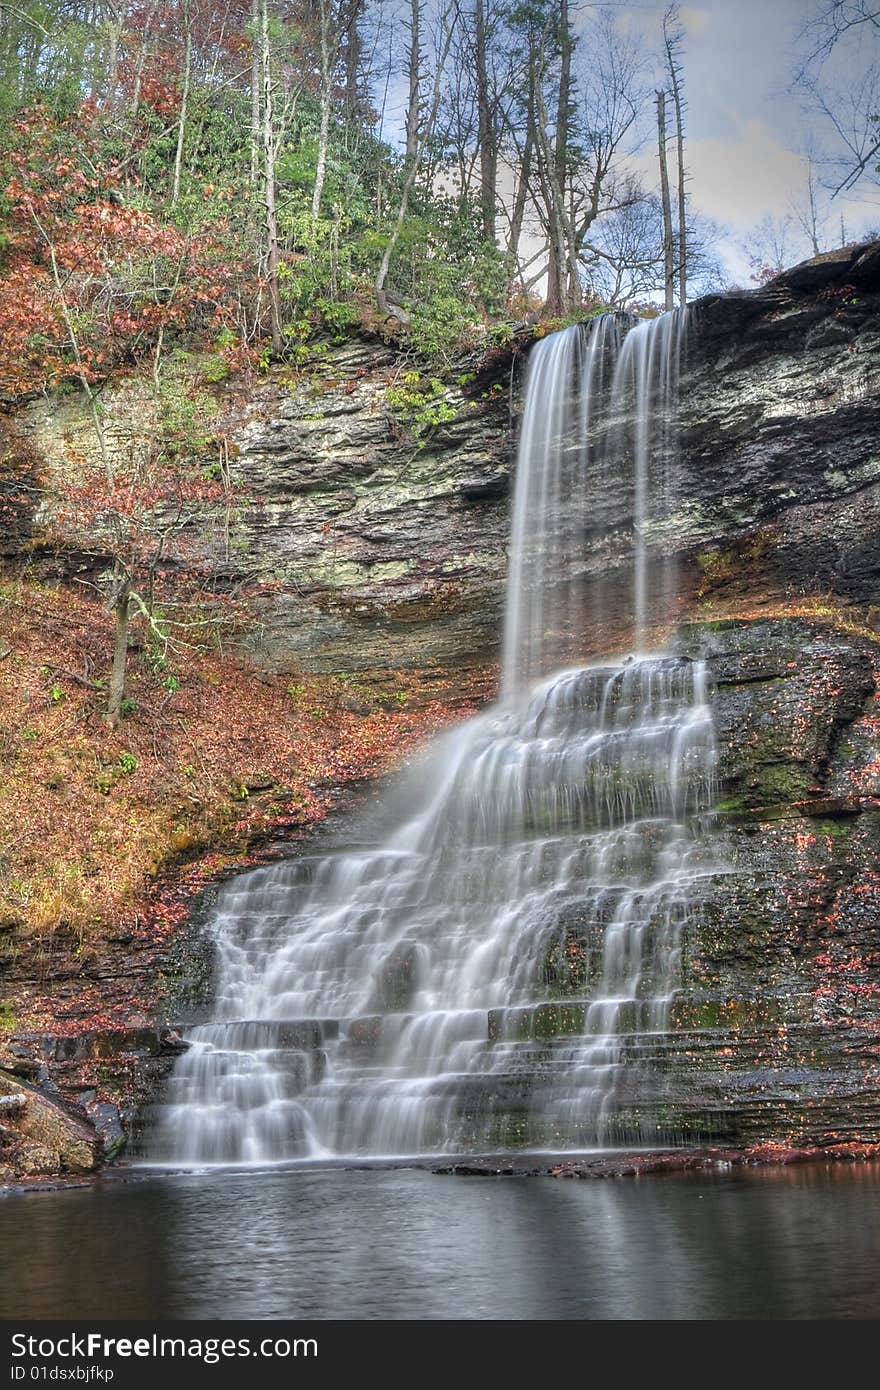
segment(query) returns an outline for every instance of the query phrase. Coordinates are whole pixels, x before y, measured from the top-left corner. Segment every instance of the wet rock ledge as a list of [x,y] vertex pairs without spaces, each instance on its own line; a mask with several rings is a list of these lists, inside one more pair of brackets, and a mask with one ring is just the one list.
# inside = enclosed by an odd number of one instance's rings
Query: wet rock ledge
[[657,1124],[681,1138],[741,1148],[770,1142],[800,1149],[880,1143],[880,646],[870,633],[796,619],[698,625],[682,631],[682,648],[707,658],[714,682],[721,783],[711,853],[717,866],[700,921],[685,944],[681,991],[674,1004],[674,1031],[655,1044],[656,1064],[666,1089]]
[[74,1177],[94,1172],[124,1151],[140,1103],[165,1077],[175,1055],[185,1046],[171,1029],[160,1027],[92,1030],[70,1037],[38,1032],[22,1034],[5,1043],[0,1052],[0,1186],[26,1178],[53,1176]]

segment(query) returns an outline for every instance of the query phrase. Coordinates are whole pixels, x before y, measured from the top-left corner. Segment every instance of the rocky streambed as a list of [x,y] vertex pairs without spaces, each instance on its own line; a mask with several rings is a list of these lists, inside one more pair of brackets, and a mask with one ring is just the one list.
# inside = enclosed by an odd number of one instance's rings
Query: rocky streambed
[[[684,941],[680,983],[667,1033],[626,1037],[628,1090],[622,1101],[644,1133],[655,1132],[657,1151],[673,1143],[725,1162],[790,1153],[869,1154],[880,1139],[880,644],[869,632],[842,628],[827,620],[777,617],[688,623],[675,638],[679,651],[708,660],[720,751],[717,812],[706,851],[717,866],[702,908]],[[179,988],[163,1014],[141,1027],[92,1031],[73,1037],[32,1034],[7,1035],[0,1046],[3,1091],[24,1093],[27,1103],[0,1116],[7,1176],[32,1170],[80,1172],[122,1152],[141,1104],[156,1095],[182,1044],[173,1026],[195,1007],[194,980],[204,1002],[211,943],[204,938],[205,912],[196,910],[187,926],[188,948],[164,959],[165,982],[177,972]],[[546,966],[549,1002],[522,1021],[529,1036],[551,1048],[583,1027],[577,1007],[565,1004],[583,995],[596,924],[572,919],[562,949]],[[49,1102],[57,1123],[65,1115],[76,1137],[74,1160],[60,1142],[39,1140],[36,1153],[21,1118]],[[515,1145],[518,1113],[514,1103],[504,1133]],[[344,843],[347,818],[341,816],[332,834]]]

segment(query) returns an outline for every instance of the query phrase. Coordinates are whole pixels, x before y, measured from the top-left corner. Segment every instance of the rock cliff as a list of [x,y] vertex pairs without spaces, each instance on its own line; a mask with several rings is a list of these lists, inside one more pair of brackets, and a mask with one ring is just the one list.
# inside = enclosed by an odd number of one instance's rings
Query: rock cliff
[[[379,342],[358,341],[327,349],[301,371],[273,371],[223,404],[232,478],[253,501],[234,520],[224,563],[228,583],[244,579],[263,584],[248,648],[258,660],[275,667],[333,671],[451,667],[492,660],[497,648],[507,549],[509,490],[523,367],[532,340],[527,336],[468,364],[443,388],[441,420],[415,434],[389,402],[413,365]],[[696,600],[776,599],[796,593],[829,593],[869,610],[880,603],[880,560],[874,540],[880,516],[880,242],[808,261],[759,290],[705,298],[692,307],[683,376],[678,503],[649,537],[649,559],[678,558],[684,607]],[[633,530],[630,487],[596,487],[593,529],[586,535],[581,566],[587,612],[592,584],[604,584],[610,630],[584,639],[609,647],[626,623]],[[19,420],[18,481],[40,463],[50,476],[71,449],[88,454],[90,423],[78,401],[36,401]],[[107,431],[121,446],[154,427],[147,386],[131,380],[104,392]],[[17,491],[16,528],[36,551],[22,500],[38,494]]]
[[[686,944],[682,985],[669,1034],[633,1042],[631,1107],[655,1125],[656,1134],[743,1147],[769,1142],[805,1146],[880,1142],[880,707],[878,703],[880,574],[880,243],[809,261],[757,291],[708,298],[693,306],[683,377],[678,500],[649,538],[649,560],[678,559],[684,621],[674,640],[682,653],[707,658],[712,676],[721,760],[718,811],[708,836],[715,868],[700,923]],[[372,672],[396,668],[457,670],[491,661],[497,652],[508,530],[509,479],[527,340],[495,351],[442,389],[442,419],[414,433],[388,403],[410,365],[376,341],[332,347],[305,372],[267,374],[228,413],[230,472],[255,501],[233,523],[224,560],[227,581],[258,581],[257,621],[246,642],[257,662],[274,668]],[[76,400],[33,402],[17,423],[3,554],[39,558],[39,486],[71,449],[87,448],[87,422]],[[584,646],[609,645],[625,621],[632,553],[631,489],[622,486],[599,494],[581,565],[586,602],[600,580],[611,597],[607,631],[585,635]],[[50,1037],[22,1041],[17,1074],[83,1096],[103,1058],[101,1037],[69,1055]],[[124,1062],[147,1086],[166,1069],[174,1047],[157,1019],[123,1042]],[[106,409],[121,435],[150,429],[148,396],[135,381],[107,390]],[[119,1144],[116,1116],[100,1115],[106,1154]],[[95,560],[45,556],[43,562],[70,570]],[[644,1091],[647,1060],[662,1093]],[[583,947],[574,925],[570,949]]]
[[799,618],[692,624],[676,638],[681,652],[706,658],[713,681],[720,782],[716,816],[706,832],[707,857],[715,867],[702,911],[685,944],[681,984],[669,1033],[633,1043],[632,1105],[651,1114],[659,1134],[741,1148],[768,1142],[802,1148],[849,1143],[880,1144],[880,743],[880,646],[870,635]]
[[[334,354],[314,378],[282,396],[271,381],[254,395],[238,439],[237,475],[266,505],[245,521],[241,545],[257,572],[281,580],[281,591],[264,604],[261,644],[275,662],[303,662],[325,669],[468,664],[497,652],[508,529],[509,483],[526,351],[498,352],[480,377],[445,392],[451,418],[416,440],[395,426],[384,400],[388,382],[401,372],[384,349],[361,343]],[[777,599],[796,593],[829,593],[867,608],[880,604],[880,560],[874,540],[880,518],[880,248],[876,243],[797,268],[760,290],[705,299],[693,306],[683,372],[677,505],[649,539],[649,559],[659,563],[678,557],[683,600]],[[633,525],[630,487],[598,486],[581,562],[586,613],[592,584],[603,583],[610,631],[584,634],[586,645],[611,646],[628,621]]]

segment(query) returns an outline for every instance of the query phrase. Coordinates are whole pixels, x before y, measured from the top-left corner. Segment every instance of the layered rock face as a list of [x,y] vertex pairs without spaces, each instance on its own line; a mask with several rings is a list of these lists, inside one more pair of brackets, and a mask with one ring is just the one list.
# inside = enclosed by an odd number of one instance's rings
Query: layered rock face
[[[311,380],[282,395],[271,382],[255,394],[238,437],[237,477],[265,506],[244,516],[240,546],[255,574],[280,581],[280,592],[262,603],[263,625],[251,642],[275,664],[296,663],[329,670],[469,664],[496,654],[507,559],[508,498],[524,353],[498,353],[481,377],[445,392],[451,419],[416,439],[395,427],[386,403],[387,385],[402,373],[386,350],[362,343],[336,352]],[[866,607],[880,603],[880,558],[874,540],[880,520],[880,244],[809,262],[758,291],[708,298],[693,306],[683,372],[677,501],[649,536],[649,564],[678,556],[683,610],[697,595],[722,601],[826,591]],[[586,614],[591,612],[591,588],[602,583],[606,628],[584,632],[585,650],[614,649],[629,620],[633,547],[632,490],[625,484],[629,460],[621,459],[612,479],[595,479],[589,530],[578,560]]]
[[710,880],[707,898],[685,945],[680,993],[673,1008],[673,1031],[637,1045],[653,1062],[651,1084],[660,1079],[658,1123],[675,1136],[742,1147],[767,1141],[806,1146],[880,1141],[880,646],[868,636],[813,622],[779,619],[686,627],[677,639],[680,650],[706,658],[715,684],[714,705],[720,756],[718,814],[707,844],[718,870]]
[[694,312],[695,330],[682,395],[682,446],[687,502],[682,511],[674,545],[692,555],[711,542],[714,550],[702,559],[703,580],[723,595],[740,591],[770,595],[824,589],[862,606],[880,602],[880,563],[875,542],[880,510],[880,244],[875,243],[860,251],[836,253],[788,272],[760,291],[700,301]]
[[[708,655],[717,682],[716,713],[721,751],[723,852],[730,872],[716,880],[699,938],[687,963],[686,982],[696,1014],[722,1031],[712,1037],[712,1056],[699,1065],[695,1101],[705,1101],[722,1128],[730,1124],[738,1138],[778,1137],[822,1145],[840,1139],[880,1142],[880,715],[880,647],[864,636],[795,621],[777,621],[701,632],[696,641]],[[728,1023],[732,1028],[727,1052],[722,1034]]]
[[[509,495],[523,373],[531,340],[527,335],[469,365],[436,396],[428,394],[420,433],[400,418],[388,389],[418,394],[407,382],[413,364],[379,342],[355,342],[331,348],[302,371],[270,373],[249,387],[226,421],[232,479],[252,501],[232,520],[228,545],[218,559],[229,584],[253,580],[264,587],[247,645],[257,661],[278,668],[340,672],[465,666],[494,659],[497,652],[507,559]],[[880,516],[880,242],[809,261],[759,290],[706,298],[692,307],[682,377],[681,452],[676,464],[677,500],[648,533],[649,564],[678,558],[683,609],[697,596],[721,601],[827,591],[866,608],[880,604],[880,561],[874,540]],[[601,582],[607,627],[583,632],[584,651],[616,650],[628,629],[633,548],[631,461],[622,457],[592,489],[590,523],[576,562],[589,614],[592,588]],[[48,474],[94,448],[88,417],[75,397],[59,402],[35,402],[17,421],[25,439],[11,481],[19,539],[33,545],[27,508],[36,458]],[[124,448],[154,428],[148,385],[134,381],[104,392],[107,436]]]
[[285,392],[271,381],[254,394],[238,436],[232,474],[260,504],[245,511],[236,543],[253,577],[279,584],[278,593],[260,603],[260,624],[250,639],[251,649],[273,665],[337,671],[408,667],[455,667],[486,659],[494,653],[507,559],[507,499],[511,430],[507,390],[499,376],[483,377],[481,385],[449,386],[442,399],[451,419],[416,437],[394,419],[386,394],[405,373],[398,358],[380,345],[358,343],[336,350],[313,377]]

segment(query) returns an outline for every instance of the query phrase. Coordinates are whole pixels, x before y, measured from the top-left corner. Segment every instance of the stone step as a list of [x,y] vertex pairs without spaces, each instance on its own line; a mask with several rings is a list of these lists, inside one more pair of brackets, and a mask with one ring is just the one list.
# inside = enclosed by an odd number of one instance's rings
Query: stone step
[[727,992],[706,991],[679,995],[671,1004],[669,1028],[678,1031],[697,1031],[762,1027],[777,1024],[806,1023],[813,1017],[815,1012],[815,996],[807,992],[789,992],[783,995],[732,995]]
[[244,1052],[271,1049],[293,1049],[304,1050],[319,1049],[328,1041],[336,1039],[339,1034],[339,1021],[333,1019],[284,1020],[247,1019],[201,1024],[190,1030],[188,1040],[194,1043],[206,1043],[220,1050]]
[[[651,1001],[627,999],[602,1001],[583,999],[546,1000],[538,1004],[486,1010],[485,1041],[495,1047],[509,1047],[535,1042],[549,1044],[561,1040],[581,1040],[587,1049],[605,1037],[612,1039],[615,1047],[651,1053],[694,1048],[711,1052],[719,1046],[719,1035],[747,1030],[758,1039],[765,1027],[790,1019],[800,1006],[805,1016],[812,1005],[811,996],[778,998],[736,998],[707,995],[676,999],[671,1004],[667,1028],[658,1031],[650,1028]],[[186,1029],[188,1042],[208,1044],[218,1050],[246,1052],[274,1049],[311,1050],[338,1040],[345,1054],[376,1048],[385,1041],[393,1042],[413,1015],[407,1012],[386,1012],[345,1019],[249,1019],[197,1024]],[[593,1014],[590,1031],[585,1033],[591,1009]],[[602,1009],[609,1011],[607,1021],[602,1018]]]
[[178,1050],[167,1029],[125,1027],[116,1029],[88,1030],[72,1035],[32,1032],[17,1033],[6,1049],[14,1058],[57,1062],[89,1060],[106,1060],[126,1055],[153,1056]]

